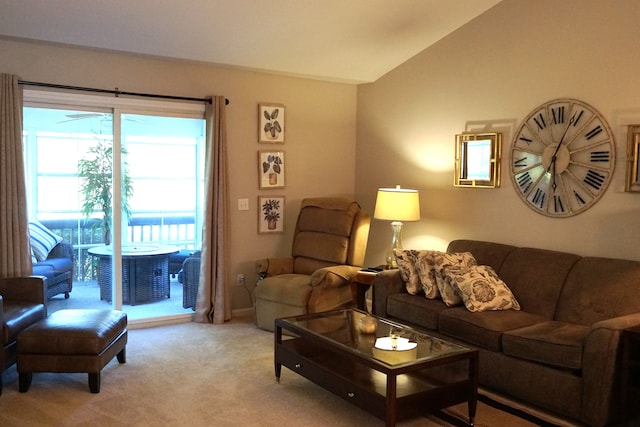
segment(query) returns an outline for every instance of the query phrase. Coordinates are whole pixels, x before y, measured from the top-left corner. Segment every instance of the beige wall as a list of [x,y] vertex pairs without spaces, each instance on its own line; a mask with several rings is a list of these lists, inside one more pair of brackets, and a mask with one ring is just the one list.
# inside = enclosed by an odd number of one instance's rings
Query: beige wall
[[[290,254],[291,237],[301,198],[326,195],[353,197],[355,185],[355,142],[356,86],[265,74],[214,66],[29,43],[0,39],[0,72],[16,74],[25,80],[109,89],[193,97],[224,95],[232,101],[228,107],[228,151],[230,163],[231,232],[232,246],[229,280],[233,309],[251,307],[250,293],[234,284],[237,273],[245,273],[248,284],[255,284],[254,261],[261,257]],[[280,103],[286,105],[286,143],[278,146],[257,143],[257,106],[259,102]],[[257,150],[275,148],[285,150],[286,172],[286,188],[277,190],[258,190]],[[257,195],[284,195],[286,199],[285,234],[257,235]],[[250,211],[237,211],[237,198],[249,198]]]
[[[604,1],[600,0],[506,0],[473,21],[372,84],[360,86],[358,91],[356,193],[366,209],[373,210],[376,187],[399,184],[420,189],[422,220],[418,223],[406,223],[404,229],[404,248],[443,249],[452,238],[468,238],[568,251],[580,254],[640,259],[636,242],[640,241],[640,194],[624,193],[626,134],[626,125],[640,122],[640,34],[637,24],[640,20],[640,3],[635,0]],[[522,119],[537,106],[549,100],[563,97],[577,98],[591,104],[605,116],[616,138],[616,167],[610,186],[602,198],[586,212],[570,218],[552,219],[536,213],[526,206],[516,192],[509,173],[512,139]],[[454,134],[479,129],[503,132],[502,187],[497,189],[453,188]],[[373,220],[367,255],[367,264],[381,263],[391,235],[389,224]]]

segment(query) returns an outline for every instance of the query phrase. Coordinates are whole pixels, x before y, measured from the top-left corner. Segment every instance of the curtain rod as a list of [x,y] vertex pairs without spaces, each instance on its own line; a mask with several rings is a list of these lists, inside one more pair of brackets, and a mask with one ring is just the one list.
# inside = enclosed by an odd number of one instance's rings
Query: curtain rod
[[[18,84],[25,85],[72,90],[112,94],[116,97],[122,95],[166,99],[197,102],[212,103],[211,98],[196,98],[165,95],[151,94],[121,91],[117,88],[114,90],[92,88],[73,86],[28,81],[18,80]],[[225,105],[229,104],[229,99],[225,99]]]

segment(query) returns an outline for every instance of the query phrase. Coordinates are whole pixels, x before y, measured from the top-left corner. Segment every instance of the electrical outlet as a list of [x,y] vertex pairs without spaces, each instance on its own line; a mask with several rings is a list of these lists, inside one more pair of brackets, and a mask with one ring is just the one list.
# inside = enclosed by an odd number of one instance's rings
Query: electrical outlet
[[244,274],[238,274],[237,276],[237,280],[236,282],[237,286],[244,286],[245,284],[245,278]]

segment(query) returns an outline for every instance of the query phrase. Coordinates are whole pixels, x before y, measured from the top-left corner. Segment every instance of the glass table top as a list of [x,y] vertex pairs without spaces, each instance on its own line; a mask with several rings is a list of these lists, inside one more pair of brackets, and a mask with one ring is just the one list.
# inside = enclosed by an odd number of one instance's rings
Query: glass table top
[[424,332],[418,331],[410,327],[377,317],[359,310],[350,309],[326,312],[284,318],[279,320],[289,331],[305,333],[359,355],[368,358],[390,365],[402,365],[436,359],[470,351],[471,349],[431,336]]

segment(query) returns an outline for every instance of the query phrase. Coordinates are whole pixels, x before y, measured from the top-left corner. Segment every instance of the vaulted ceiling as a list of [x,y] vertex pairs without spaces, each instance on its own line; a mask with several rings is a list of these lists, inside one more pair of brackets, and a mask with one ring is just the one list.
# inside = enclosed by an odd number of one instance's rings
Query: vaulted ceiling
[[33,40],[222,65],[334,81],[353,83],[372,82],[495,5],[502,0],[163,0],[63,0],[0,0],[0,37]]

